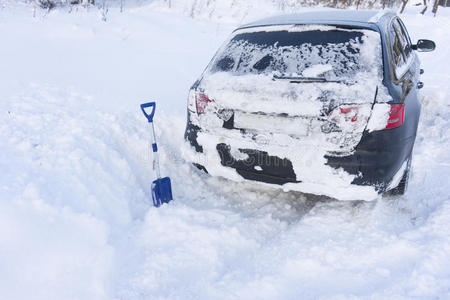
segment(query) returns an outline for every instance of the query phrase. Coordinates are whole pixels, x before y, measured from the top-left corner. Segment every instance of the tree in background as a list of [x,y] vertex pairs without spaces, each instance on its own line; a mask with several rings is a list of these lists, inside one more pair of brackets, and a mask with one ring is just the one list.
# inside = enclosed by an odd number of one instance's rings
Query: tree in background
[[401,8],[400,13],[403,13],[407,3],[408,3],[408,0],[402,0],[402,4]]
[[95,0],[71,0],[67,1],[63,0],[36,0],[35,2],[39,7],[50,10],[51,9],[57,6],[71,5],[86,4],[95,5]]
[[[403,13],[410,0],[264,0],[274,5],[282,12],[294,12],[301,7],[313,7],[317,6],[324,7],[361,9],[380,9],[400,7],[400,13]],[[190,16],[193,17],[199,12],[206,10],[214,10],[217,5],[222,8],[228,4],[231,9],[234,5],[245,4],[246,0],[218,1],[220,0],[140,0],[141,3],[148,2],[159,2],[163,3],[170,9],[177,6],[181,6],[190,11]],[[36,6],[49,10],[57,6],[78,5],[96,5],[100,10],[110,6],[119,6],[122,13],[125,0],[35,0],[27,0],[38,4]],[[428,1],[434,1],[432,11],[436,15],[438,8],[440,4],[440,0],[422,0],[424,7],[420,13],[424,14],[428,7]]]
[[433,7],[432,12],[434,15],[435,17],[438,10],[440,0],[439,2],[439,0],[435,0],[434,3]]

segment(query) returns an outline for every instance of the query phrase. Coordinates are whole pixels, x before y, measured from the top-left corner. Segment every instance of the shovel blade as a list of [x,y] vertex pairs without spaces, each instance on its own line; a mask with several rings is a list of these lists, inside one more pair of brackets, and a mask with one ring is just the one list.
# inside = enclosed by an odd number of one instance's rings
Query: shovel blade
[[169,177],[165,177],[153,181],[152,186],[152,197],[154,206],[157,207],[164,203],[168,203],[169,201],[173,200],[172,193],[171,185],[171,181]]

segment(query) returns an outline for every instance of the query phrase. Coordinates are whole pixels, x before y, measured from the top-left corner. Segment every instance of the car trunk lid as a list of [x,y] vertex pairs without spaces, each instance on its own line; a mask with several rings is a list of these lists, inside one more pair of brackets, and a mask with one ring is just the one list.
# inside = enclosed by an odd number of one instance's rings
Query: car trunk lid
[[368,86],[362,82],[357,82],[350,84],[327,82],[296,83],[274,80],[265,76],[256,75],[234,76],[224,73],[217,73],[209,76],[202,81],[200,88],[207,97],[213,101],[206,111],[200,115],[201,127],[218,135],[224,134],[224,130],[239,130],[244,134],[263,135],[274,144],[289,146],[290,138],[301,140],[303,144],[316,146],[331,151],[347,152],[352,150],[358,143],[367,124],[376,93],[376,86]]

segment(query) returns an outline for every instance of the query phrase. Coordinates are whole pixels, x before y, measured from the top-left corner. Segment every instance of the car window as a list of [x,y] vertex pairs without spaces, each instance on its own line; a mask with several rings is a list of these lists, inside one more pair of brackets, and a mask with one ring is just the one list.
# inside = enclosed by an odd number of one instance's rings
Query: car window
[[333,26],[317,25],[313,27],[305,25],[299,25],[283,30],[278,26],[272,30],[268,28],[239,32],[233,37],[223,50],[219,52],[209,71],[213,73],[218,72],[227,72],[236,75],[259,74],[266,75],[277,74],[285,76],[297,76],[314,77],[319,76],[331,79],[354,78],[363,73],[368,74],[379,72],[376,76],[382,76],[381,41],[379,33],[372,30],[339,28]]
[[412,45],[410,37],[404,24],[399,17],[396,20],[398,23],[401,29],[402,34],[406,40],[407,42],[407,44],[404,50],[405,53],[408,58],[411,53],[412,53]]
[[411,54],[411,43],[409,37],[405,31],[403,26],[398,19],[394,19],[391,25],[390,31],[391,33],[392,53],[395,66],[397,67],[401,67],[406,64]]
[[399,67],[405,64],[405,60],[401,49],[401,43],[399,38],[396,32],[392,30],[391,34],[392,34],[393,39],[392,46],[392,50],[393,60],[396,67]]

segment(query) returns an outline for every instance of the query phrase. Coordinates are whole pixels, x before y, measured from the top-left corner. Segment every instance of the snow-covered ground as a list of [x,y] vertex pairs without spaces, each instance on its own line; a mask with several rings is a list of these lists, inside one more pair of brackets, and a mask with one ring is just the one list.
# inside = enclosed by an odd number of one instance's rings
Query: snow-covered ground
[[[7,299],[310,299],[322,298],[450,299],[450,119],[448,58],[450,11],[441,7],[437,17],[417,15],[411,7],[403,17],[413,39],[430,38],[437,42],[436,52],[420,54],[424,75],[422,116],[413,159],[413,175],[407,195],[400,198],[385,198],[372,202],[352,201],[342,202],[322,197],[280,191],[245,183],[237,183],[201,174],[183,160],[180,147],[183,139],[187,91],[224,39],[238,23],[217,23],[154,10],[146,6],[126,10],[121,15],[116,8],[109,11],[105,23],[97,9],[67,12],[55,10],[45,15],[26,6],[0,7],[0,298]],[[157,99],[156,127],[161,149],[162,173],[172,178],[175,201],[158,209],[151,207],[149,191],[152,174],[148,125],[137,104]]]

